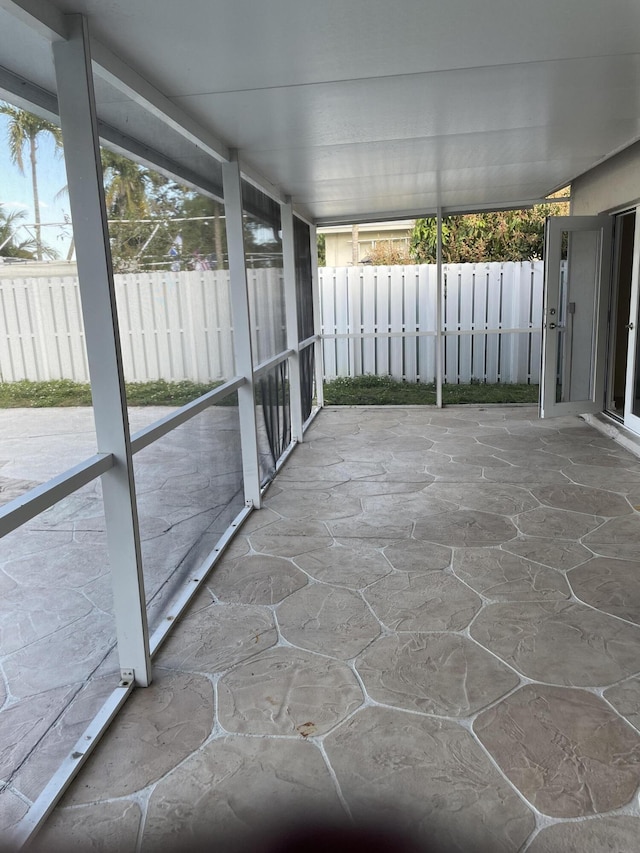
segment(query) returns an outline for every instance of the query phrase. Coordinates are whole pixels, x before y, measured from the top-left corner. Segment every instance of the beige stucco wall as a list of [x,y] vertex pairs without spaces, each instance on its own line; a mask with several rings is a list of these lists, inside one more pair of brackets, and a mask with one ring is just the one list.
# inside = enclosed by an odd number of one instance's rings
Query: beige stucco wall
[[592,215],[611,211],[640,202],[640,141],[572,182],[572,206],[571,210],[573,215]]
[[56,277],[77,276],[77,269],[75,261],[71,262],[61,261],[37,262],[38,261],[16,262],[4,262],[0,258],[0,279],[13,279],[43,277]]
[[[371,223],[359,225],[358,244],[358,258],[361,262],[366,258],[376,242],[397,242],[408,246],[413,225],[413,220],[405,220],[394,223]],[[326,265],[334,267],[350,266],[352,262],[352,231],[350,226],[333,226],[335,227],[319,228],[317,232],[325,235]]]

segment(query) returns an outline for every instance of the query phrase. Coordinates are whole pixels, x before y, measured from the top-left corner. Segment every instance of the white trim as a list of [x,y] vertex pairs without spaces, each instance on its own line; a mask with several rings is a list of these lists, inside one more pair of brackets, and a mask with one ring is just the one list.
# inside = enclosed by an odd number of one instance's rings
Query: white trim
[[628,321],[629,332],[627,354],[627,366],[625,386],[624,426],[635,433],[640,435],[640,416],[633,413],[633,408],[636,384],[639,378],[640,366],[636,362],[636,353],[640,344],[638,322],[640,315],[640,207],[636,210],[631,280],[630,313]]
[[103,475],[102,484],[108,549],[113,589],[115,623],[121,669],[134,671],[137,685],[147,686],[151,679],[147,618],[141,550],[124,378],[101,165],[87,21],[82,15],[69,15],[69,40],[55,42],[53,46],[61,124],[64,139],[69,198],[74,226],[79,284],[92,392],[98,451],[114,455],[114,465]]
[[[320,216],[316,219],[316,224],[319,229],[332,226],[358,224],[367,224],[374,221],[379,222],[424,218],[437,218],[438,206],[423,207],[406,209],[395,211],[373,211],[364,219],[362,213],[353,213],[342,215],[324,217]],[[503,211],[527,209],[539,204],[559,203],[570,199],[564,198],[550,199],[546,197],[536,197],[501,203],[492,203],[450,206],[440,208],[442,216],[459,215],[470,213]]]
[[67,27],[66,16],[52,3],[47,0],[0,0],[0,7],[6,10],[16,18],[26,24],[38,33],[52,41],[67,38]]
[[306,432],[322,409],[318,406],[314,406],[309,416],[303,425],[303,430]]
[[233,151],[232,161],[222,164],[228,257],[230,278],[229,282],[232,318],[234,334],[233,338],[236,368],[237,373],[245,379],[245,383],[238,389],[238,395],[245,501],[259,509],[261,505],[261,489],[256,412],[254,397],[254,378],[248,288],[244,243],[242,194],[242,179],[239,164]]
[[316,339],[314,356],[316,401],[319,408],[324,407],[324,367],[322,333],[322,325],[320,287],[318,267],[317,242],[317,228],[313,226],[309,228],[310,238],[311,271],[312,279],[312,298],[314,330]]
[[[291,455],[293,451],[298,444],[297,440],[292,440],[276,462],[275,473],[276,474],[281,470],[283,466]],[[269,485],[275,479],[272,477],[269,482]]]
[[616,419],[606,412],[591,414],[580,414],[580,417],[587,423],[596,429],[605,436],[615,441],[627,450],[633,453],[635,456],[640,457],[640,435],[627,428]]
[[297,351],[301,352],[313,344],[318,340],[318,335],[314,334],[307,338],[303,341],[298,343],[297,347]]
[[436,408],[443,408],[443,368],[444,364],[443,345],[443,324],[442,315],[444,288],[443,266],[442,253],[443,233],[442,229],[443,221],[442,209],[438,207],[436,223],[437,230],[436,253],[436,276],[437,280],[436,303],[435,359],[436,375]]
[[92,40],[91,45],[92,59],[96,74],[153,116],[158,118],[166,125],[218,161],[230,160],[230,153],[228,147],[212,134],[205,130],[185,112],[140,75],[102,43]]
[[279,204],[284,203],[284,198],[283,194],[278,187],[259,174],[235,152],[231,152],[231,160],[235,154],[238,159],[242,178],[248,183],[260,191]]
[[20,848],[27,844],[37,833],[93,751],[100,739],[131,694],[134,684],[132,680],[115,688],[50,780],[13,831],[11,838],[11,847]]
[[[601,411],[605,402],[605,363],[608,332],[606,307],[610,289],[611,262],[613,219],[603,214],[602,216],[581,216],[549,217],[546,222],[545,237],[543,326],[541,350],[540,395],[540,417],[545,418]],[[560,318],[561,270],[562,240],[564,232],[572,233],[587,232],[598,233],[597,257],[594,262],[593,273],[595,280],[592,306],[588,308],[591,320],[592,346],[589,365],[591,372],[589,398],[575,401],[556,402],[557,373],[561,330]],[[572,298],[580,298],[580,290],[572,291]],[[563,386],[570,385],[563,376]]]
[[262,362],[253,369],[253,376],[254,380],[259,378],[295,354],[295,350],[291,348],[284,351]]
[[299,352],[297,295],[295,245],[294,232],[294,216],[290,198],[281,205],[281,214],[284,292],[286,319],[286,327],[287,345],[291,352],[289,360],[289,398],[292,441],[303,442],[303,429],[301,383]]
[[131,438],[131,448],[133,454],[137,453],[174,429],[189,420],[217,402],[229,396],[247,382],[243,377],[238,377],[228,381],[193,401],[185,405],[158,421],[153,423],[134,434]]
[[6,535],[94,480],[114,466],[114,456],[110,453],[99,453],[68,470],[7,503],[0,508],[0,538]]
[[161,623],[151,636],[150,641],[150,649],[152,658],[154,657],[170,633],[173,627],[183,614],[197,593],[205,583],[210,573],[224,553],[241,526],[254,508],[246,505],[235,518],[220,538],[211,552],[205,558],[198,569],[186,581],[182,590],[163,617]]

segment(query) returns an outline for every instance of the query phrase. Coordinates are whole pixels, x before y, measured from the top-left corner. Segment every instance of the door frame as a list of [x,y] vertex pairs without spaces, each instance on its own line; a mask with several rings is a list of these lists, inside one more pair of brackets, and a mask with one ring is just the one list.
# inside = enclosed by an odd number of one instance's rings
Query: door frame
[[[633,414],[633,405],[635,398],[634,390],[636,381],[640,381],[640,364],[637,364],[636,354],[637,348],[640,344],[638,333],[638,326],[640,322],[640,205],[637,205],[636,211],[631,279],[631,293],[628,326],[629,331],[627,353],[627,366],[625,386],[625,401],[623,422],[625,427],[640,435],[640,416]],[[636,380],[636,371],[639,375]]]
[[[603,411],[605,402],[605,391],[607,327],[607,305],[610,290],[611,258],[613,219],[610,215],[588,216],[548,217],[545,230],[545,254],[544,293],[540,385],[540,418],[546,418]],[[557,402],[556,397],[559,332],[558,326],[563,232],[600,231],[598,253],[593,273],[596,277],[596,289],[592,306],[593,316],[592,374],[591,395],[588,400]]]

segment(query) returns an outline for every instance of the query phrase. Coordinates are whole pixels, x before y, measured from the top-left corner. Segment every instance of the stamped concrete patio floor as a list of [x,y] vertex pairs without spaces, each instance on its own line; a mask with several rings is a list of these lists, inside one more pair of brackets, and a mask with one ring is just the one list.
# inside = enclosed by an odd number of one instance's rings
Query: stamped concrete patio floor
[[546,853],[614,851],[631,853],[640,847],[640,460],[577,418],[541,421],[529,407],[457,407],[439,411],[424,408],[326,409],[320,414],[267,493],[264,509],[253,514],[211,575],[206,587],[156,658],[154,686],[135,693],[40,834],[36,849],[183,850],[204,837],[225,850],[222,839],[304,815],[326,820],[380,821],[437,842],[436,850]]

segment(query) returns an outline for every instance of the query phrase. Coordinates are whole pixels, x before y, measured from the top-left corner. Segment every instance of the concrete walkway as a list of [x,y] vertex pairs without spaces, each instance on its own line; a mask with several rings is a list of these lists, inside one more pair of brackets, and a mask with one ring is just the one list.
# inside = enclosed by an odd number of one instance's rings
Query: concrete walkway
[[[431,849],[480,853],[637,852],[640,835],[640,514],[640,460],[576,418],[539,422],[533,409],[457,407],[440,411],[412,408],[324,410],[268,492],[265,509],[253,514],[156,660],[154,686],[135,693],[38,838],[37,849],[184,850],[205,839],[225,850],[238,838],[246,849],[264,850],[266,830],[304,820],[375,822],[431,840]],[[256,830],[262,843],[245,841]]]

